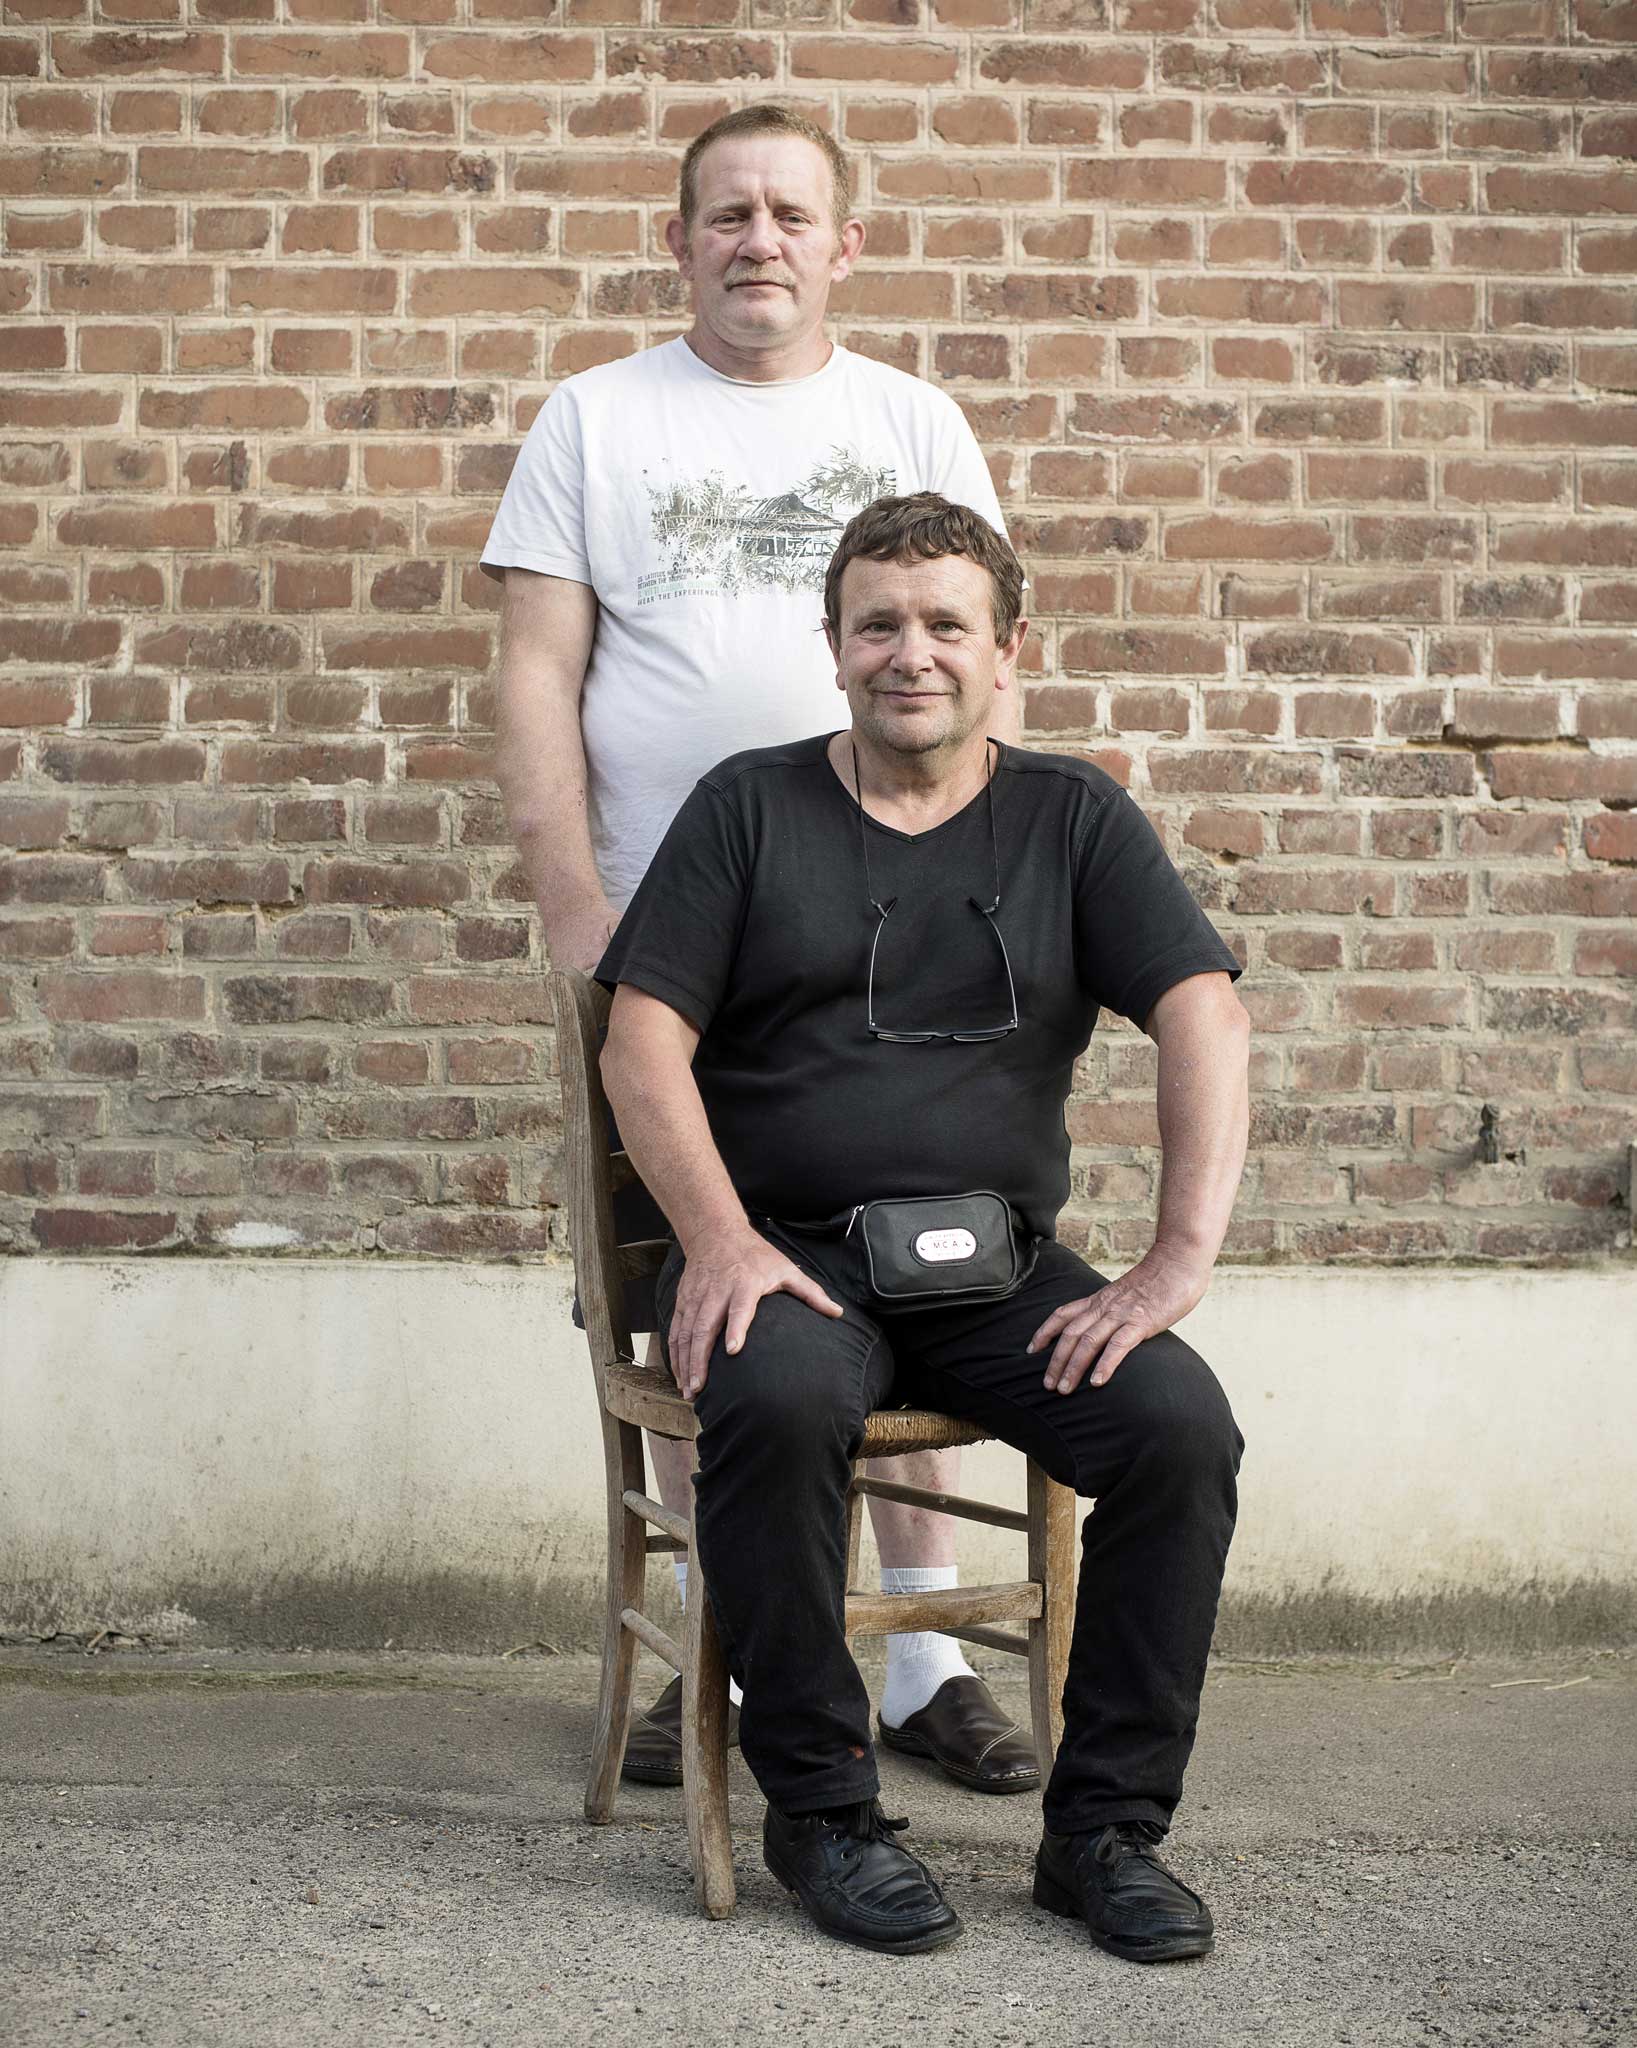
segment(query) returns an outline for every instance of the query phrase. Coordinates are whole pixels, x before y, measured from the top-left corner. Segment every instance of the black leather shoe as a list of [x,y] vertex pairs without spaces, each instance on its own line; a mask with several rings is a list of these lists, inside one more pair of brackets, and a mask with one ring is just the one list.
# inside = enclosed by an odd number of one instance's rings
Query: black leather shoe
[[942,1947],[959,1937],[963,1926],[926,1866],[892,1839],[908,1822],[884,1820],[877,1800],[831,1812],[788,1816],[769,1806],[764,1827],[764,1859],[769,1870],[826,1933],[857,1946],[890,1954],[917,1954]]
[[[621,1772],[623,1779],[650,1785],[681,1786],[683,1779],[681,1756],[682,1706],[682,1684],[680,1676],[674,1678],[646,1712],[634,1713]],[[738,1746],[739,1708],[729,1705],[728,1747]]]
[[896,1728],[877,1718],[881,1743],[897,1752],[932,1759],[956,1782],[981,1792],[1002,1794],[1039,1791],[1040,1773],[1033,1745],[1016,1721],[1002,1711],[981,1678],[968,1674],[947,1679],[927,1705]]
[[1202,1956],[1213,1948],[1213,1923],[1208,1908],[1154,1853],[1157,1832],[1138,1822],[1112,1824],[1096,1831],[1067,1835],[1045,1834],[1036,1856],[1033,1901],[1064,1917],[1083,1919],[1095,1944],[1111,1954],[1134,1962],[1151,1963]]

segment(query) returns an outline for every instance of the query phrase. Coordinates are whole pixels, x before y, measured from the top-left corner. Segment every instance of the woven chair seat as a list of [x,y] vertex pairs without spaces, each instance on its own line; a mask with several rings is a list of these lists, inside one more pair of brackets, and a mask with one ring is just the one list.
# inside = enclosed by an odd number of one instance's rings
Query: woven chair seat
[[[603,1369],[604,1403],[611,1414],[663,1436],[692,1441],[699,1425],[693,1407],[680,1396],[668,1374],[635,1363],[620,1362]],[[869,1418],[859,1456],[874,1457],[922,1450],[951,1448],[984,1442],[989,1434],[983,1428],[940,1413],[909,1408],[874,1411]]]

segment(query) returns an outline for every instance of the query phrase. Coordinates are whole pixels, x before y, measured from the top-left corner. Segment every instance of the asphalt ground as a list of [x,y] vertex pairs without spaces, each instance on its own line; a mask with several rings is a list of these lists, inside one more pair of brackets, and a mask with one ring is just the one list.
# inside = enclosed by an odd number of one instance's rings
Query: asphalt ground
[[[708,1924],[694,1910],[678,1792],[626,1787],[615,1824],[592,1829],[580,1812],[596,1668],[590,1660],[86,1653],[48,1648],[0,1650],[0,2038],[8,2048],[68,2043],[264,2044],[444,2042],[581,2044],[847,2043],[1027,2048],[1027,2044],[1399,2044],[1637,2044],[1637,1660],[1597,1654],[1532,1663],[1214,1665],[1186,1799],[1165,1853],[1214,1908],[1218,1950],[1204,1961],[1146,1969],[1115,1961],[1028,1900],[1037,1802],[972,1796],[910,1759],[882,1758],[886,1810],[912,1816],[912,1844],[940,1870],[968,1931],[935,1956],[889,1960],[835,1944],[810,1927],[760,1865],[760,1798],[736,1759],[733,1809],[741,1903],[731,1922]],[[1021,1709],[1015,1664],[992,1661],[1002,1696]]]

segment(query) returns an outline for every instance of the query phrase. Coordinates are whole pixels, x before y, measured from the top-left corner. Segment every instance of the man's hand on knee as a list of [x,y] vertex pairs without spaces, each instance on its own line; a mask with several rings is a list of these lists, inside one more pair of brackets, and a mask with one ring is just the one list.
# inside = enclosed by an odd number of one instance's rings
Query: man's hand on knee
[[1169,1329],[1204,1298],[1211,1267],[1155,1247],[1130,1271],[1095,1294],[1061,1305],[1043,1322],[1026,1348],[1031,1354],[1052,1345],[1043,1384],[1065,1395],[1073,1391],[1095,1360],[1090,1385],[1106,1385],[1123,1358],[1138,1344]]
[[812,1277],[748,1226],[742,1231],[696,1242],[689,1250],[678,1290],[668,1337],[671,1370],[682,1395],[691,1401],[705,1385],[710,1357],[718,1336],[724,1334],[729,1354],[739,1352],[761,1299],[776,1292],[788,1293],[825,1316],[840,1318],[844,1312]]

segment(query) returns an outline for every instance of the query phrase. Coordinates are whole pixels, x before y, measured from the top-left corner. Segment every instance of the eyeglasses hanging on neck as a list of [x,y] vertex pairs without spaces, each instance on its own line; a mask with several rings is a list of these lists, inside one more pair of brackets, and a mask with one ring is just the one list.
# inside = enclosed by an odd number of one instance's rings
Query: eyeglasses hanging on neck
[[973,896],[967,898],[970,907],[980,914],[997,944],[1007,986],[1010,1011],[1009,1021],[988,1027],[953,1030],[906,1030],[880,1024],[875,1011],[875,972],[881,936],[898,899],[879,900],[874,893],[869,864],[868,842],[856,745],[851,744],[867,899],[879,918],[871,945],[867,986],[867,1027],[871,1037],[886,1043],[919,1044],[941,1041],[976,1043],[999,1039],[1015,1031],[1019,1023],[1015,984],[1004,939],[996,920],[1001,897],[992,785],[992,765],[986,748],[985,787],[994,875],[993,900],[986,905]]

